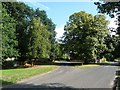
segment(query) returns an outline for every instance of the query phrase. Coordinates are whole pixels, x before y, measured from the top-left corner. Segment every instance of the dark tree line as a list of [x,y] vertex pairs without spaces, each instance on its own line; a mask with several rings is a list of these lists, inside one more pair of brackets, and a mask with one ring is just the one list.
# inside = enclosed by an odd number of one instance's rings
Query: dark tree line
[[50,60],[59,59],[68,59],[81,60],[85,62],[85,63],[94,62],[100,59],[105,58],[110,61],[114,60],[116,58],[120,58],[120,18],[119,13],[120,9],[119,6],[120,2],[101,2],[96,2],[95,4],[96,6],[97,4],[99,13],[105,13],[109,15],[113,18],[115,12],[118,16],[118,26],[117,30],[111,30],[116,32],[116,35],[112,36],[109,33],[108,25],[109,21],[107,21],[105,15],[100,14],[94,16],[83,11],[74,13],[69,17],[69,21],[66,24],[64,28],[65,31],[63,36],[62,43],[58,43],[55,38],[56,34],[55,29],[55,25],[50,18],[49,18],[44,10],[38,10],[40,9],[33,10],[32,8],[25,4],[21,2],[3,2],[1,3],[2,11],[2,19],[0,25],[2,32],[2,45],[0,49],[2,53],[2,57],[1,62],[5,62],[7,58],[13,58],[21,62],[24,62],[29,60],[31,62],[35,60],[35,59],[46,58]]
[[[71,59],[76,60],[81,60],[86,63],[93,62],[97,61],[95,60],[105,59],[109,61],[113,61],[115,59],[120,58],[120,12],[119,14],[120,8],[120,2],[104,2],[104,0],[103,1],[97,2],[95,2],[95,5],[97,5],[99,15],[92,16],[92,15],[82,11],[73,14],[69,17],[69,21],[66,23],[65,28],[64,26],[65,32],[63,38],[64,38],[63,42],[65,47],[64,47],[67,54],[69,54]],[[116,15],[118,16],[118,27],[116,30],[108,28],[108,21],[107,21],[105,16],[100,14],[100,13],[107,14],[112,18]],[[116,35],[110,35],[110,32],[116,32]]]
[[109,15],[111,18],[115,18],[113,17],[117,16],[117,23],[116,23],[118,26],[116,30],[111,30],[114,32],[116,32],[116,36],[113,36],[111,39],[112,42],[111,43],[114,41],[114,44],[113,42],[115,49],[112,53],[114,56],[114,58],[120,58],[120,1],[116,2],[107,2],[109,1],[105,2],[105,0],[100,0],[102,1],[96,2],[95,3],[96,6],[97,4],[98,12],[101,13]]
[[49,58],[53,55],[54,55],[55,50],[54,46],[56,42],[55,41],[55,34],[56,36],[55,28],[55,24],[51,21],[53,20],[49,19],[45,11],[41,10],[38,9],[34,10],[32,8],[21,2],[3,2],[1,3],[2,7],[2,23],[0,24],[2,28],[2,61],[4,65],[4,61],[8,58],[12,58],[13,57],[18,60],[22,62],[33,59],[38,58]]

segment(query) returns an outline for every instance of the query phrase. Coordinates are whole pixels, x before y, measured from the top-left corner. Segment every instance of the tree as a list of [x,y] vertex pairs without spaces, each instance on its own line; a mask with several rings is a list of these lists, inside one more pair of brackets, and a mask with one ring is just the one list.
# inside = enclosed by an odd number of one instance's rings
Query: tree
[[68,56],[64,49],[64,44],[60,43],[56,41],[54,45],[55,47],[54,48],[54,52],[51,52],[55,55],[52,56],[53,60],[55,59],[60,60],[66,59],[67,61],[68,57]]
[[108,15],[112,18],[116,15],[118,16],[117,20],[118,18],[118,27],[116,31],[116,34],[119,35],[115,37],[119,38],[116,40],[118,40],[115,46],[116,46],[115,49],[115,51],[113,51],[117,54],[113,57],[119,58],[120,56],[120,51],[119,53],[120,49],[120,12],[119,14],[120,8],[120,2],[105,2],[105,0],[102,0],[98,2],[95,2],[95,5],[97,5],[98,11],[100,13],[104,13]]
[[65,26],[64,40],[63,43],[65,44],[66,48],[65,47],[67,53],[68,52],[72,57],[72,59],[77,59],[82,60],[86,63],[87,63],[91,61],[95,61],[98,57],[99,59],[100,54],[106,49],[106,45],[104,43],[104,39],[107,34],[107,28],[108,22],[105,17],[104,15],[100,15],[92,16],[92,15],[87,13],[83,11],[80,12],[72,14],[69,18],[69,20]]
[[2,31],[2,60],[4,63],[5,59],[14,57],[15,58],[19,57],[18,56],[18,49],[17,51],[18,41],[17,42],[15,32],[16,26],[16,21],[12,18],[10,16],[7,12],[6,9],[2,8],[2,23],[0,24]]
[[109,34],[105,37],[106,51],[105,49],[104,53],[101,54],[109,61],[113,61],[114,59],[114,51],[117,44],[116,45],[117,41],[116,43],[117,40],[116,37]]
[[[105,1],[103,0],[103,2],[102,1],[100,2],[95,2],[95,5],[97,5],[98,11],[100,13],[104,13],[108,14],[112,19],[117,13],[118,17],[118,23],[117,34],[120,35],[120,14],[119,16],[120,12],[119,14],[120,9],[119,5],[120,7],[120,2],[104,2]],[[115,13],[116,13],[116,14],[115,15]]]
[[47,30],[51,33],[50,36],[49,40],[51,44],[50,56],[53,57],[54,57],[56,51],[56,47],[55,49],[56,45],[56,41],[54,40],[56,40],[55,36],[56,36],[55,28],[55,24],[53,23],[51,19],[48,18],[46,12],[44,10],[40,11],[41,10],[37,9],[36,10],[34,13],[34,17],[40,17],[41,18],[41,22],[45,25]]
[[15,19],[16,21],[16,25],[15,34],[17,38],[18,44],[17,48],[19,53],[19,59],[20,61],[24,61],[27,59],[26,55],[27,57],[26,53],[28,52],[27,44],[28,46],[28,40],[27,31],[28,31],[27,29],[29,25],[30,19],[31,21],[32,15],[33,9],[32,9],[28,6],[23,3],[19,2],[2,2],[2,6],[6,9],[7,12],[10,16],[11,17]]
[[[52,53],[52,49],[54,49],[55,37],[56,33],[55,35],[55,25],[52,21],[52,20],[48,18],[46,12],[44,11],[42,11],[38,9],[34,10],[25,4],[20,2],[2,2],[2,6],[6,9],[8,14],[10,15],[10,17],[14,18],[16,21],[16,35],[18,43],[18,47],[17,47],[19,51],[19,59],[20,61],[24,61],[28,59],[29,56],[28,55],[30,49],[28,48],[29,46],[30,41],[29,43],[29,41],[32,36],[29,36],[33,34],[29,34],[30,31],[31,24],[32,23],[34,22],[33,26],[35,26],[35,18],[40,18],[40,22],[38,22],[36,19],[37,23],[37,24],[40,23],[41,25],[41,22],[43,26],[40,26],[46,31],[43,31],[43,33],[47,32],[46,35],[47,35],[49,31],[50,35],[49,37],[50,47],[50,51],[49,51],[46,53],[46,51],[44,51],[42,52],[47,54],[43,54],[43,56],[47,58],[49,55],[47,57],[48,52],[50,54]],[[48,44],[46,43],[48,42],[44,43],[44,44]],[[43,27],[44,25],[44,29]],[[40,28],[39,26],[38,28]]]
[[[2,65],[2,28],[1,30],[2,26],[1,22],[0,23],[0,69]],[[2,5],[0,1],[0,9],[2,9]],[[0,13],[0,16],[2,16],[2,13]],[[1,20],[2,22],[2,18],[0,18],[0,22]]]
[[29,35],[28,33],[29,37],[29,41],[28,48],[29,49],[28,56],[30,59],[41,58],[49,58],[50,49],[51,47],[51,43],[49,42],[49,38],[51,33],[48,31],[47,32],[46,26],[42,24],[41,19],[38,17],[34,17],[36,18],[33,18],[30,24],[29,29]]

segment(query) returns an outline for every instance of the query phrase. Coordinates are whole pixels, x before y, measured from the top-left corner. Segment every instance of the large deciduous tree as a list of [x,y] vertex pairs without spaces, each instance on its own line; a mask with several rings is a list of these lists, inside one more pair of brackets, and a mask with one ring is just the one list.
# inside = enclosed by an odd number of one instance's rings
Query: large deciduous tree
[[86,63],[91,62],[89,61],[94,61],[98,58],[102,58],[100,57],[101,53],[103,53],[106,48],[106,45],[104,43],[104,38],[106,37],[108,30],[107,28],[108,22],[105,17],[104,15],[98,15],[92,16],[92,15],[87,13],[83,11],[80,11],[82,12],[78,12],[73,14],[69,17],[69,20],[65,26],[64,41],[63,41],[66,47],[66,52],[68,52],[72,58],[73,59],[77,59],[82,60]]
[[53,57],[54,57],[56,50],[55,46],[56,47],[55,37],[56,35],[55,29],[55,25],[52,21],[52,20],[48,18],[46,12],[44,10],[40,11],[39,9],[36,9],[34,13],[35,18],[36,17],[40,17],[41,18],[41,22],[45,25],[47,30],[51,33],[49,38],[50,44],[51,42],[50,56]]
[[22,61],[26,60],[27,59],[26,54],[28,52],[28,48],[27,47],[28,43],[27,30],[28,32],[27,27],[29,26],[29,22],[31,19],[33,10],[28,6],[23,3],[19,2],[2,2],[2,6],[7,10],[7,12],[10,16],[11,17],[15,19],[16,21],[16,25],[15,34],[17,38],[18,44],[18,48],[17,46],[19,54],[20,55],[19,60]]
[[[55,32],[55,24],[51,21],[53,20],[49,19],[45,11],[42,11],[38,9],[34,10],[27,5],[21,2],[2,2],[2,6],[6,9],[7,12],[10,16],[11,17],[16,20],[16,25],[15,34],[17,38],[15,39],[18,41],[18,45],[17,47],[19,54],[19,59],[20,61],[24,61],[31,57],[31,54],[28,54],[30,50],[30,48],[34,47],[34,45],[35,44],[31,44],[32,46],[29,47],[30,43],[30,39],[32,36],[33,35],[33,37],[36,37],[37,37],[37,41],[33,42],[35,43],[39,41],[38,39],[38,36],[40,40],[40,38],[44,38],[42,39],[44,40],[41,39],[41,44],[39,44],[43,46],[40,46],[42,51],[41,52],[40,54],[39,52],[39,56],[43,57],[48,58],[51,53],[55,53],[52,51],[54,50],[55,38],[56,33]],[[37,31],[42,34],[38,35],[38,34],[36,30],[38,29],[42,29]],[[31,34],[29,33],[32,32],[36,33],[36,34],[36,36],[35,35],[35,34]],[[49,48],[47,47],[48,43],[49,40]],[[36,18],[41,20],[40,21],[36,20]],[[34,29],[33,29],[29,27],[34,27]],[[47,34],[50,33],[49,35]],[[42,42],[43,40],[44,42]],[[41,26],[38,26],[39,25]],[[38,28],[35,28],[36,27]]]
[[4,60],[8,58],[14,58],[12,57],[17,58],[18,56],[18,49],[17,51],[18,41],[17,42],[15,32],[16,28],[16,21],[12,18],[10,16],[7,12],[6,9],[2,8],[2,20],[0,24],[2,31],[2,62],[6,61]]
[[120,1],[117,0],[118,2],[113,1],[115,2],[105,2],[105,0],[100,0],[99,2],[95,2],[95,5],[97,5],[98,11],[99,13],[103,13],[108,15],[112,18],[116,17],[114,16],[117,15],[118,24],[117,22],[118,28],[116,30],[116,34],[119,35],[115,37],[117,38],[116,41],[117,39],[116,43],[117,42],[115,46],[115,50],[114,53],[115,51],[114,57],[116,58],[120,58],[120,51],[119,53],[120,49]]
[[49,40],[50,34],[52,34],[48,31],[47,30],[45,25],[42,24],[44,23],[42,23],[40,18],[36,17],[37,18],[33,18],[30,24],[29,29],[29,42],[28,47],[29,51],[28,54],[30,58],[49,58],[50,48],[51,48],[51,44]]

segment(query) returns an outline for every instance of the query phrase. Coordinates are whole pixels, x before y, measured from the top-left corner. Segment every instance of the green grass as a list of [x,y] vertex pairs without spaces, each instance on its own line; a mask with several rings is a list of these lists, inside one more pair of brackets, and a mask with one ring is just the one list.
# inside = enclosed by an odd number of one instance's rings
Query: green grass
[[2,78],[0,78],[0,83],[1,81],[3,86],[4,85],[15,83],[22,80],[30,77],[35,75],[40,74],[46,73],[57,68],[57,66],[53,65],[41,65],[41,66],[30,68],[26,68],[14,69],[0,70],[1,73],[2,71]]
[[80,65],[78,67],[78,65],[74,67],[82,69],[94,68],[99,66],[101,65],[93,64],[90,64],[86,65]]

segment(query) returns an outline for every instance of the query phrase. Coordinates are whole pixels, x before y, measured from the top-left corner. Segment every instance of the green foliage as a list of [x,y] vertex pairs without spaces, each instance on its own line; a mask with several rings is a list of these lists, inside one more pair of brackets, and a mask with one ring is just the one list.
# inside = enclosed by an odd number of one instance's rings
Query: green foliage
[[104,0],[102,0],[98,2],[95,2],[95,5],[97,5],[98,11],[100,13],[104,13],[108,15],[112,18],[116,15],[118,15],[118,19],[117,17],[118,20],[118,24],[117,22],[118,26],[117,31],[116,31],[119,36],[120,34],[120,14],[119,16],[120,12],[119,14],[120,8],[120,2],[101,2]]
[[105,17],[104,15],[100,15],[92,16],[92,15],[87,13],[83,11],[80,12],[76,13],[75,13],[70,16],[69,20],[65,26],[64,41],[62,42],[64,42],[66,47],[65,48],[67,52],[71,54],[72,59],[76,59],[83,60],[85,62],[93,61],[98,58],[99,58],[100,54],[106,49],[106,45],[104,43],[104,39],[106,36],[108,31],[107,28],[108,22]]
[[118,36],[114,36],[113,39],[114,43],[112,44],[114,44],[114,48],[115,48],[113,52],[114,58],[120,58],[120,35]]
[[39,9],[36,9],[35,13],[34,11],[34,16],[36,17],[40,17],[41,21],[46,27],[47,30],[51,33],[49,39],[49,40],[51,44],[50,55],[52,58],[55,54],[56,48],[55,49],[56,45],[55,38],[56,34],[55,29],[55,25],[52,21],[52,20],[48,18],[46,12],[42,10],[41,12]]
[[29,25],[29,22],[32,16],[32,12],[33,10],[28,6],[23,3],[19,2],[2,2],[2,6],[7,10],[7,12],[10,16],[11,17],[15,19],[16,21],[16,26],[15,33],[17,38],[18,44],[18,51],[20,55],[20,60],[24,61],[27,57],[26,58],[26,54],[28,51],[27,44],[28,46],[28,44],[27,29]]
[[99,63],[106,63],[106,61],[107,61],[105,57],[101,58],[103,59],[100,59],[101,62]]
[[54,49],[55,47],[54,52],[53,58],[59,60],[64,59],[68,59],[68,55],[65,51],[64,48],[64,44],[56,42],[55,41],[55,45]]
[[[2,24],[0,23],[0,67],[2,65],[2,61],[1,61],[2,60]],[[0,21],[2,21],[2,13],[0,13]],[[2,10],[2,5],[0,1],[0,10]],[[1,67],[0,68],[1,68]]]
[[46,30],[46,29],[45,25],[43,25],[40,19],[41,18],[33,18],[33,20],[31,22],[29,28],[30,26],[29,35],[29,40],[30,38],[28,48],[29,48],[29,52],[28,53],[29,57],[34,58],[49,58],[50,49],[51,47],[51,43],[49,42],[50,32]]
[[120,2],[103,2],[103,0],[98,1],[100,2],[96,2],[93,4],[97,5],[98,11],[100,13],[105,13],[109,15],[110,17],[114,17],[114,13],[120,12],[119,11],[119,6]]
[[119,58],[120,56],[120,14],[119,16],[120,12],[119,14],[120,8],[120,2],[102,2],[105,0],[100,0],[99,2],[95,2],[95,5],[97,5],[98,11],[99,13],[103,13],[108,15],[112,18],[116,15],[117,15],[118,23],[116,23],[118,26],[116,30],[115,30],[117,35],[119,35],[115,37],[119,38],[115,40],[118,40],[115,42],[117,42],[114,48],[116,49],[114,51],[115,55],[114,53],[114,58]]
[[118,58],[113,61],[115,61],[120,62],[120,58]]
[[8,15],[6,11],[3,7],[2,9],[2,23],[0,24],[2,31],[2,58],[3,62],[6,58],[10,58],[14,57],[14,58],[18,57],[18,51],[16,47],[17,47],[18,43],[18,40],[17,42],[15,33],[16,25],[16,21],[12,18],[9,16],[9,13]]
[[112,36],[108,34],[105,38],[105,42],[107,50],[106,48],[106,50],[103,54],[105,58],[109,61],[113,61],[116,56],[115,53],[116,55],[115,50],[115,48],[118,43],[117,41],[117,37],[116,36]]
[[19,53],[19,59],[20,61],[24,61],[28,59],[35,58],[49,58],[52,52],[53,54],[52,50],[54,50],[55,38],[56,33],[55,32],[55,25],[52,21],[52,20],[48,18],[46,12],[38,9],[34,10],[32,8],[25,4],[21,2],[2,2],[2,6],[6,9],[7,13],[12,18],[16,21],[15,24],[16,25],[15,32],[16,40],[18,43],[17,47],[16,47]]

